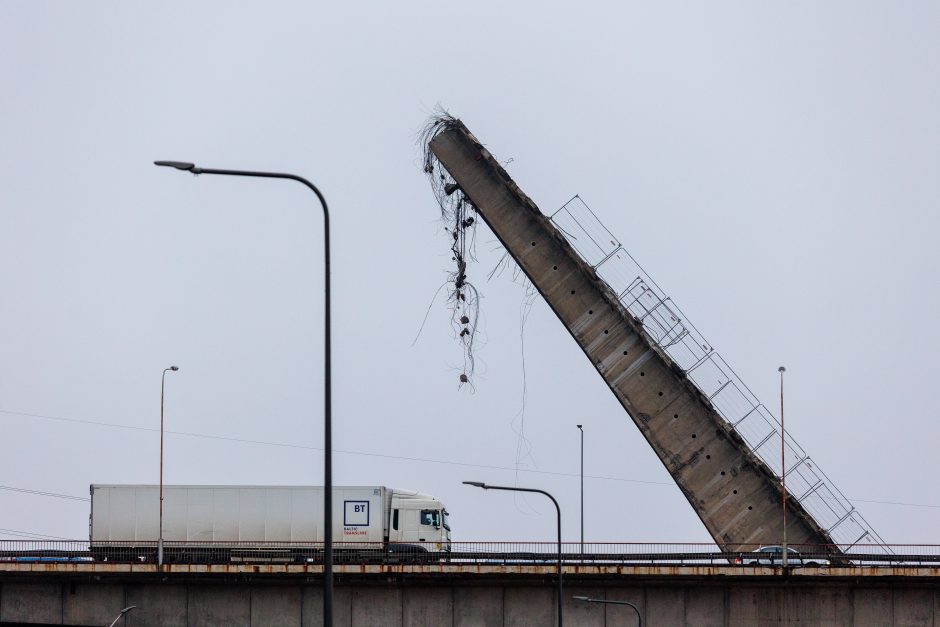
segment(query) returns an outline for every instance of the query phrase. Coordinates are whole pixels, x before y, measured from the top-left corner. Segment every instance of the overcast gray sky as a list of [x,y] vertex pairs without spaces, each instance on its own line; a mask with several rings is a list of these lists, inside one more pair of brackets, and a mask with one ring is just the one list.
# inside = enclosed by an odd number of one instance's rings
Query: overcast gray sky
[[[485,281],[502,253],[485,227],[478,232],[478,263],[469,271],[483,294],[485,337],[473,393],[456,389],[461,357],[440,298],[433,304],[420,340],[411,346],[429,303],[450,267],[449,244],[417,156],[416,134],[438,102],[466,122],[547,214],[578,192],[769,407],[775,407],[778,365],[787,365],[787,428],[888,542],[940,542],[937,365],[940,354],[940,255],[936,242],[940,188],[940,4],[930,2],[514,3],[6,2],[0,12],[0,485],[84,497],[90,483],[157,483],[160,374],[171,363],[182,369],[167,378],[167,430],[232,439],[167,435],[166,480],[171,483],[319,484],[322,480],[322,217],[310,191],[290,182],[192,176],[151,166],[153,159],[189,160],[208,167],[282,170],[306,176],[322,187],[333,211],[335,482],[421,489],[447,503],[456,540],[532,540],[553,538],[554,515],[547,503],[461,486],[468,479],[546,488],[562,503],[565,539],[578,539],[578,423],[585,424],[586,538],[601,541],[708,541],[707,533],[648,445],[547,306],[537,300],[525,328],[526,403],[524,429],[532,454],[518,459],[523,364],[519,316],[525,290],[507,274]],[[87,538],[88,503],[0,489],[0,532]]]

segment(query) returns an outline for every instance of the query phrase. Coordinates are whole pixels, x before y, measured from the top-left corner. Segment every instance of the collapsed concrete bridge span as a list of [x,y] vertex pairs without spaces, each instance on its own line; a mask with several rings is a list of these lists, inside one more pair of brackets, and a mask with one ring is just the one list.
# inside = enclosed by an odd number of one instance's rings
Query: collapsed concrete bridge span
[[[436,185],[439,200],[452,194],[475,208],[573,337],[675,480],[717,544],[729,552],[758,544],[779,544],[782,534],[779,424],[672,303],[577,196],[552,216],[545,216],[476,137],[458,120],[444,116],[433,122],[428,138],[426,169]],[[832,545],[832,553],[847,551],[857,544],[884,543],[798,445],[789,438],[785,442],[788,495],[787,539],[794,544]]]

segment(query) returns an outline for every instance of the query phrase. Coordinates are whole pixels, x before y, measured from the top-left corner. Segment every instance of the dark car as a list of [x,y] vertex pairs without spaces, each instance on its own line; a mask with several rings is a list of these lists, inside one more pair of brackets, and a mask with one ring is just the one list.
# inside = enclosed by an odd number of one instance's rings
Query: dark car
[[[783,547],[779,545],[762,546],[752,553],[752,557],[738,558],[734,561],[738,564],[768,566],[783,566]],[[818,567],[831,565],[828,559],[813,557],[803,557],[800,552],[788,546],[787,553],[787,567]]]

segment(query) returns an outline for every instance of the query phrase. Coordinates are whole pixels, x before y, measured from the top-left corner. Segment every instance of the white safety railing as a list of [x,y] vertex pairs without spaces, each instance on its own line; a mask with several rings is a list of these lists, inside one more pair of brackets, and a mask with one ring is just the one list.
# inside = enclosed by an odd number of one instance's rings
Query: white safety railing
[[[575,196],[549,218],[583,260],[590,265],[622,304],[641,324],[650,342],[659,348],[705,396],[722,419],[741,436],[753,452],[779,479],[781,474],[781,429],[779,421],[754,395],[728,364],[598,218],[579,196]],[[881,538],[803,449],[787,432],[784,441],[787,491],[837,543],[849,550],[862,543],[889,551]]]
[[[557,562],[559,551],[564,562],[570,564],[705,564],[750,566],[767,565],[775,559],[757,544],[732,544],[665,542],[584,542],[518,541],[460,541],[444,545],[434,542],[394,543],[334,542],[334,564],[387,564],[418,563],[539,565]],[[85,540],[8,540],[0,538],[0,571],[32,569],[37,563],[42,570],[49,564],[87,565],[93,569],[99,564],[147,564],[156,566],[156,540],[137,542],[89,542]],[[237,542],[175,542],[166,544],[165,563],[170,565],[187,564],[220,564],[233,565],[256,564],[321,565],[323,558],[323,543],[313,542],[241,541]],[[790,566],[889,567],[922,566],[940,570],[940,545],[930,544],[891,545],[865,544],[842,545],[792,544]]]

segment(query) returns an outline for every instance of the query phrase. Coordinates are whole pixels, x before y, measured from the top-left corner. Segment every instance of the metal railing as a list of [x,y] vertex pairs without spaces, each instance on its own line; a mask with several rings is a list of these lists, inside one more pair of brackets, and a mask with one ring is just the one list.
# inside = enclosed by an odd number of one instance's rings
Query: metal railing
[[[333,544],[336,564],[367,564],[540,565],[558,563],[558,545],[554,542],[454,542],[448,548],[436,543],[352,543],[338,542]],[[564,564],[590,566],[655,564],[664,565],[779,566],[779,558],[759,550],[762,546],[737,544],[725,546],[709,543],[585,543],[583,553],[580,542],[562,542],[562,559]],[[0,571],[4,564],[85,563],[155,564],[157,542],[107,542],[31,540],[0,540]],[[292,542],[165,542],[165,561],[169,564],[322,564],[323,543]],[[926,544],[890,545],[876,544],[847,545],[791,545],[790,563],[796,567],[927,567],[940,569],[940,545]]]
[[[649,341],[677,366],[704,396],[719,416],[740,435],[754,453],[779,480],[781,473],[780,436],[781,428],[776,417],[763,405],[691,322],[604,225],[580,197],[575,196],[549,217],[572,247],[592,268],[619,301],[641,325]],[[849,553],[863,541],[871,547],[887,546],[859,512],[793,438],[786,432],[784,440],[787,491],[831,538]]]

